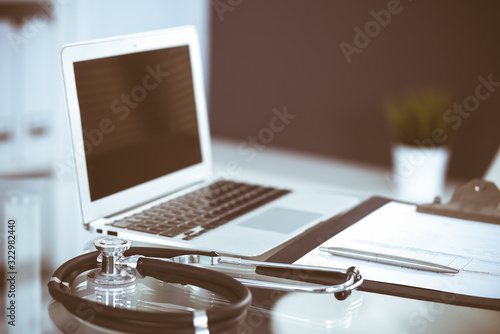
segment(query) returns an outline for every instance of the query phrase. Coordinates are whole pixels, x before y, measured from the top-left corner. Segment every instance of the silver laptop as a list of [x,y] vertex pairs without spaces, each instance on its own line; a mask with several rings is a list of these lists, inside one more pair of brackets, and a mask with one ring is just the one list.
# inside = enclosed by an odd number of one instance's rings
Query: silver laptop
[[211,145],[198,38],[193,26],[164,30],[68,45],[62,48],[62,63],[83,220],[87,228],[98,234],[115,236],[143,242],[175,247],[214,251],[241,256],[257,256],[277,246],[346,209],[357,201],[352,197],[299,192],[227,180],[212,180]]

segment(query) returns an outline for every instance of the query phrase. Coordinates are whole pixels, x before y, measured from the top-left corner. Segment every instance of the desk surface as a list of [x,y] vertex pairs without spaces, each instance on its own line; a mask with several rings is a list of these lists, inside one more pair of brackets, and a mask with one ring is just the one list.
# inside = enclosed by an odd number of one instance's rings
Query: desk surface
[[[356,291],[346,300],[338,301],[331,295],[322,295],[302,293],[287,293],[271,292],[260,289],[252,289],[253,302],[244,321],[227,333],[233,334],[270,333],[282,334],[327,333],[379,333],[396,334],[441,333],[498,333],[500,322],[499,312],[455,306],[436,302],[425,302],[416,300]],[[194,295],[180,287],[168,287],[140,282],[133,297],[127,298],[121,295],[121,303],[126,299],[132,304],[141,304],[141,309],[146,311],[150,307],[158,306],[163,297],[167,300],[175,299],[177,304],[185,304],[193,308],[207,308],[217,304],[219,299],[205,295]],[[53,326],[60,329],[69,328],[84,333],[116,333],[92,327],[81,322],[69,313],[58,303],[51,303],[49,309]]]
[[[259,290],[254,293],[255,305],[274,305],[272,314],[252,314],[235,333],[329,333],[333,332],[370,333],[497,333],[500,326],[500,312],[443,304],[438,301],[428,302],[357,291],[346,301],[340,302],[329,295],[314,295],[301,293],[279,294],[266,293]],[[387,170],[374,166],[368,166],[314,155],[267,148],[253,155],[243,154],[238,150],[238,143],[220,140],[214,142],[214,168],[218,176],[294,188],[304,188],[327,192],[344,193],[358,196],[360,201],[375,194],[394,198],[392,189],[385,175]],[[52,202],[56,208],[55,213],[41,219],[55,219],[60,236],[75,236],[57,245],[52,245],[42,240],[42,246],[49,249],[44,251],[49,254],[51,246],[69,258],[82,251],[89,240],[94,238],[76,224],[68,224],[69,213],[78,212],[76,196],[73,185],[68,185],[69,180],[51,180]],[[14,331],[5,324],[5,314],[0,321],[0,332],[15,333],[56,333],[60,330],[49,318],[47,308],[50,299],[46,290],[46,277],[23,277],[18,288],[37,295],[34,301],[41,301],[41,305],[34,304],[28,295],[20,299],[18,317],[20,326]],[[27,249],[32,245],[23,245],[21,238],[19,247]],[[41,268],[51,273],[54,268]],[[36,322],[26,323],[27,319],[34,319]],[[59,203],[65,203],[64,213],[62,207]]]

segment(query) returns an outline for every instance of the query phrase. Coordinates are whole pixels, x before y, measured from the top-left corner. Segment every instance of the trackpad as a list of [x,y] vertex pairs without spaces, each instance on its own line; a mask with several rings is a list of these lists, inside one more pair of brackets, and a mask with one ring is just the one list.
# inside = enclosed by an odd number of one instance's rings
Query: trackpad
[[262,230],[266,230],[283,234],[287,234],[301,227],[306,225],[323,215],[311,212],[290,209],[275,207],[277,208],[271,208],[261,213],[251,217],[237,224],[238,225]]

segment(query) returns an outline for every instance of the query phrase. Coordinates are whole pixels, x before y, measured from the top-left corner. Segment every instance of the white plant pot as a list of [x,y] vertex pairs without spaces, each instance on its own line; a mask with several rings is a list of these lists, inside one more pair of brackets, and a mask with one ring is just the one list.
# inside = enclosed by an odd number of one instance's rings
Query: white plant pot
[[443,196],[447,168],[450,155],[450,151],[446,147],[427,148],[397,144],[392,148],[393,166],[393,173],[391,179],[395,195],[399,199],[419,203],[432,202],[436,196]]

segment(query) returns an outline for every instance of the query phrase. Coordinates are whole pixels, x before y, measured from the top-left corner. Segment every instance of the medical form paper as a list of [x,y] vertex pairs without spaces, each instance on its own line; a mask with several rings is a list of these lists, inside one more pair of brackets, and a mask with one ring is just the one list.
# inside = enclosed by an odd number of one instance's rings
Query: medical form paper
[[417,287],[465,295],[490,298],[500,298],[500,225],[471,221],[416,212],[416,205],[394,202],[390,202],[370,214],[322,244],[326,247],[342,247],[417,259],[447,266],[461,270],[458,274],[435,273],[340,257],[319,251],[319,246],[311,251],[294,263],[298,264],[343,268],[356,265],[365,279],[375,281]]

